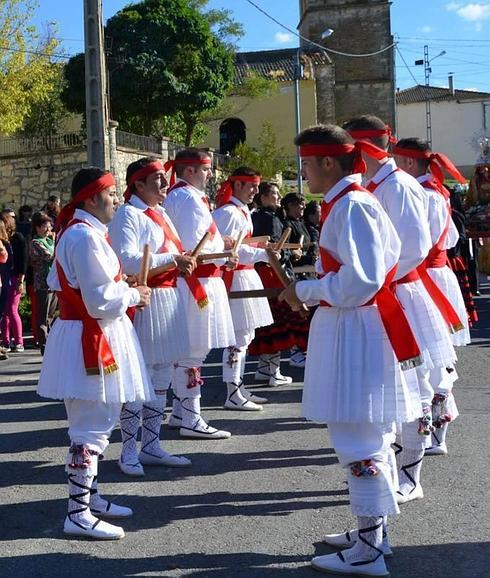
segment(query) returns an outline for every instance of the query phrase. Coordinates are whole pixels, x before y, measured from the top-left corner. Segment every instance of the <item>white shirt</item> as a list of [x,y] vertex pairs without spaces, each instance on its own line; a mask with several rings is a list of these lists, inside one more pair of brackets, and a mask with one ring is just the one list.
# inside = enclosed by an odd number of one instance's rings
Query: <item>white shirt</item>
[[[185,251],[192,251],[209,229],[213,223],[213,219],[208,207],[203,199],[207,198],[205,193],[188,183],[173,190],[168,195],[164,203],[165,209],[176,229],[182,242]],[[219,231],[216,231],[214,238],[207,242],[202,252],[205,253],[220,253],[224,251],[224,243]]]
[[396,171],[397,167],[394,159],[388,159],[372,178],[371,182],[380,183],[373,193],[386,211],[402,243],[396,279],[400,279],[420,265],[427,255],[432,246],[431,236],[429,227],[428,204],[428,197],[422,186],[409,174],[400,170]]
[[[162,228],[143,212],[149,208],[137,195],[132,195],[129,201],[118,209],[109,227],[112,244],[116,252],[120,257],[124,272],[129,275],[139,274],[144,245],[148,243],[151,253],[150,269],[172,262],[174,254],[179,254],[177,247],[171,243],[169,252],[160,252],[165,240],[165,236]],[[159,213],[178,237],[177,233],[163,207],[157,205],[153,210]]]
[[[428,187],[424,187],[429,199],[428,212],[429,221],[432,243],[434,245],[438,242],[446,226],[447,220],[451,210],[449,201],[444,198],[442,194]],[[449,216],[449,227],[444,244],[444,250],[455,246],[459,239],[459,233],[452,219]],[[422,175],[416,179],[421,184],[427,180],[428,175]]]
[[[364,192],[351,191],[336,202],[327,218],[326,224],[321,229],[319,244],[331,254],[341,265],[337,273],[330,272],[320,279],[300,281],[296,285],[296,292],[301,301],[320,300],[327,301],[332,307],[349,308],[362,306],[372,298],[382,287],[388,273],[398,261],[400,253],[400,241],[392,224],[378,201]],[[350,175],[342,179],[329,190],[324,197],[324,202],[329,202],[346,187],[353,182],[361,183],[361,175]]]
[[[248,206],[235,197],[231,197],[230,204],[223,205],[212,213],[213,218],[221,234],[236,239],[239,234],[243,231],[251,235],[253,232],[253,224]],[[253,264],[259,262],[268,262],[268,256],[265,249],[255,248],[249,245],[242,245],[238,250],[240,264]]]
[[79,223],[72,226],[62,234],[56,248],[55,261],[48,276],[48,284],[52,290],[59,291],[61,287],[57,274],[56,261],[60,264],[70,286],[81,291],[82,298],[89,314],[94,318],[106,320],[115,319],[124,315],[128,307],[138,305],[141,299],[137,290],[128,286],[123,280],[116,282],[114,280],[120,268],[119,260],[113,249],[106,240],[107,227],[91,214],[81,209],[75,209],[74,218],[85,221],[89,226]]

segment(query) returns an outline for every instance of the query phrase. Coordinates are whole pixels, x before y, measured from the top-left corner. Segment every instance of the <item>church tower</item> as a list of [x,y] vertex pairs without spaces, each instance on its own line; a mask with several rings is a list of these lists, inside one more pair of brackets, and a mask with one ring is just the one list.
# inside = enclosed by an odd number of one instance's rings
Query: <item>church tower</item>
[[[389,0],[300,0],[300,17],[299,32],[304,37],[332,49],[346,53],[359,54],[375,52],[391,44],[393,40],[391,33]],[[357,114],[375,114],[395,128],[395,104],[394,47],[376,56],[357,58],[328,53],[335,65],[335,102],[336,120],[339,125]],[[333,29],[333,34],[322,41],[322,33],[328,29]],[[306,49],[307,43],[303,41]]]

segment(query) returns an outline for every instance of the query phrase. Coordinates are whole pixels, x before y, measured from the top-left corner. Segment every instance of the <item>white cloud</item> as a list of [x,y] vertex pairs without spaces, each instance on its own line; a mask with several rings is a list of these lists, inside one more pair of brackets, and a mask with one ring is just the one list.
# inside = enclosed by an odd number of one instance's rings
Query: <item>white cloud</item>
[[470,3],[464,4],[455,2],[451,2],[445,6],[447,10],[454,12],[463,19],[470,22],[478,22],[482,20],[490,18],[490,3],[481,4],[483,3]]
[[475,87],[465,87],[463,90],[475,92],[479,92],[479,89]]
[[293,41],[293,35],[287,32],[278,32],[274,35],[274,39],[277,43],[282,44],[288,43],[292,41]]
[[427,25],[420,27],[418,30],[423,33],[425,34],[429,34],[434,32],[436,29],[433,27],[429,25]]

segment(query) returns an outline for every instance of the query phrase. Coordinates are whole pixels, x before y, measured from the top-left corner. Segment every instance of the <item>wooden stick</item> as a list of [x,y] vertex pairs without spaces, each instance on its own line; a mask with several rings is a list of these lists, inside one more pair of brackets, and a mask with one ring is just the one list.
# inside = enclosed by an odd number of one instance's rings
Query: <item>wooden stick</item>
[[302,248],[304,243],[304,235],[301,235],[299,239],[298,244],[301,246],[298,248]]
[[298,274],[305,273],[315,273],[315,266],[313,265],[305,265],[301,266],[293,267],[293,271]]
[[232,250],[232,254],[233,256],[237,256],[238,251],[247,233],[245,230],[242,230],[235,241]]
[[159,266],[149,270],[148,275],[148,279],[151,279],[156,276],[171,270],[175,268],[175,263],[171,262],[164,265]]
[[192,249],[191,256],[193,257],[197,257],[202,251],[205,245],[210,238],[212,234],[208,231],[207,231],[199,242],[193,250]]
[[303,247],[303,245],[299,243],[285,243],[282,245],[282,249],[302,249]]
[[231,299],[253,298],[268,297],[273,298],[279,296],[283,289],[281,288],[265,288],[263,289],[236,291],[230,292],[227,296]]
[[197,258],[199,262],[209,261],[217,259],[227,259],[234,256],[235,255],[231,252],[225,252],[221,253],[210,253],[200,254]]
[[142,261],[141,259],[140,269],[138,277],[138,281],[139,285],[146,286],[148,278],[149,272],[151,255],[149,245],[145,243],[143,250]]
[[[277,276],[284,288],[288,287],[291,283],[291,282],[275,253],[275,252],[269,249],[266,249],[269,257],[269,264]],[[309,311],[306,305],[303,302],[300,314],[306,315]]]
[[291,227],[287,227],[283,232],[279,240],[275,246],[275,251],[280,251],[285,243],[287,242],[290,236],[292,231]]
[[242,244],[249,245],[257,243],[265,243],[270,241],[270,236],[266,235],[265,236],[261,236],[251,237],[247,238],[242,241]]

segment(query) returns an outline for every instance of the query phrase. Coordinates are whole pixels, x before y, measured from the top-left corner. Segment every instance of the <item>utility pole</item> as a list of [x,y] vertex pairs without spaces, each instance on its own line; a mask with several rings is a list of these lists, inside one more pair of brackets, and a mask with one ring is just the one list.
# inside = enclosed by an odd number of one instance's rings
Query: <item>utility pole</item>
[[[300,58],[301,47],[297,47],[294,66],[294,85],[295,107],[296,135],[300,132],[301,128],[300,94],[300,81],[303,75],[303,71]],[[303,195],[303,187],[301,171],[301,159],[298,146],[297,151],[297,180],[298,194]]]
[[435,59],[446,54],[446,51],[442,51],[436,56],[429,60],[429,46],[424,44],[424,60],[415,60],[415,65],[424,65],[424,71],[426,91],[426,96],[425,100],[426,108],[426,139],[429,147],[432,147],[432,134],[431,111],[431,103],[429,90],[430,82],[430,75],[432,71],[430,63]]
[[84,0],[84,25],[85,47],[85,82],[87,137],[87,147],[88,165],[108,169],[110,164],[109,155],[108,120],[106,90],[106,75],[104,51],[104,43],[102,19],[102,0]]

